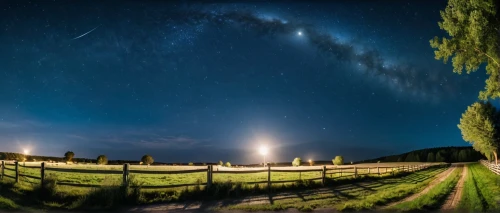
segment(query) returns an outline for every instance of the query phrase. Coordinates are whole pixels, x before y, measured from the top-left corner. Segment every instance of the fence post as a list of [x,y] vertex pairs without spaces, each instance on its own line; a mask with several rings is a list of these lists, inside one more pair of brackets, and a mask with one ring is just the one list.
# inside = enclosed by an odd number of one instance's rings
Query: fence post
[[210,183],[213,184],[213,165],[210,165]]
[[340,179],[342,176],[342,168],[340,168]]
[[269,163],[267,164],[268,168],[268,184],[267,188],[268,186],[268,190],[270,193],[271,187],[271,167]]
[[19,181],[19,166],[18,168],[19,163],[17,160],[15,163],[15,182],[18,183]]
[[211,182],[212,184],[211,177],[211,165],[208,165],[207,168],[207,188],[210,187],[211,187]]
[[129,164],[127,163],[126,162],[123,166],[123,185],[128,186],[129,180],[128,176],[129,172]]
[[326,168],[325,164],[323,167],[322,174],[322,184],[324,187],[325,183],[326,169]]
[[41,184],[43,188],[45,176],[45,162],[42,162],[41,165],[41,171],[40,169],[41,175]]
[[354,166],[354,177],[357,178],[357,168],[358,167]]
[[5,161],[2,161],[1,168],[1,177],[0,178],[3,179],[4,177],[4,171],[5,165]]
[[370,174],[370,168],[368,168],[368,174]]
[[380,176],[380,172],[379,167],[377,167],[377,171],[379,176]]

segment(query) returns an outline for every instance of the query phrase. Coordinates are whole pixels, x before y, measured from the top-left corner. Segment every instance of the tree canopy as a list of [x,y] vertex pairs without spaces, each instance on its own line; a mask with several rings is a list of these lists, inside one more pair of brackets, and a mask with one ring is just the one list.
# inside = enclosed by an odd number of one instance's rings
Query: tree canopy
[[104,155],[99,155],[97,158],[97,164],[101,165],[105,165],[108,164],[108,160],[106,156]]
[[499,144],[500,114],[492,104],[488,102],[476,102],[467,108],[467,109],[462,115],[458,127],[461,131],[462,136],[464,140],[472,144],[473,148],[487,156],[487,155],[492,154],[494,155],[495,162],[497,162],[497,155]]
[[332,161],[333,164],[336,165],[343,165],[344,163],[344,161],[343,156],[336,156]]
[[499,42],[500,24],[498,10],[494,0],[469,1],[459,0],[449,0],[445,10],[440,12],[442,20],[438,24],[440,28],[448,33],[449,37],[441,38],[435,37],[430,42],[432,48],[437,49],[434,51],[436,59],[441,60],[446,63],[450,57],[453,65],[453,72],[460,74],[465,70],[468,74],[477,70],[481,64],[486,64],[486,71],[489,77],[486,81],[485,90],[480,92],[479,97],[483,100],[500,97],[500,49]]
[[293,166],[297,167],[300,166],[302,161],[301,158],[297,157],[293,160],[292,165]]
[[147,165],[153,164],[154,160],[152,156],[145,154],[147,155],[145,155],[141,158],[141,162],[142,162]]
[[427,156],[427,162],[435,162],[435,157],[434,153],[430,152],[429,152]]
[[67,151],[64,155],[64,159],[67,161],[72,161],[72,160],[74,157],[75,156],[74,152],[70,151]]
[[[379,161],[382,162],[403,162],[407,159],[413,161],[418,157],[419,161],[434,162],[439,162],[436,156],[439,152],[440,157],[439,158],[440,162],[451,162],[449,163],[458,162],[468,162],[477,161],[485,157],[481,153],[475,150],[470,146],[462,146],[458,147],[440,147],[432,148],[417,150],[397,155],[386,156],[357,162],[358,163],[374,163]],[[466,150],[465,154],[466,154],[465,159],[459,159],[459,152],[462,150]]]
[[454,72],[460,74],[465,70],[469,74],[477,70],[482,64],[486,64],[486,70],[489,77],[486,82],[485,90],[480,92],[479,97],[483,100],[500,97],[500,48],[499,43],[500,23],[497,5],[495,5],[496,0],[465,1],[463,0],[449,0],[446,9],[440,12],[442,19],[438,24],[440,28],[448,33],[449,37],[438,38],[437,36],[430,40],[431,47],[435,49],[435,59],[441,60],[445,63],[451,58]]

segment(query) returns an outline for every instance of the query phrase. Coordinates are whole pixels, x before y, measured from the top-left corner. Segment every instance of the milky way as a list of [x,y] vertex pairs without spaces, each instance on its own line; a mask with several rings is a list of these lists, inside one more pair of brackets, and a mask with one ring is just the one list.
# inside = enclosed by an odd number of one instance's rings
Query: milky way
[[252,12],[213,12],[192,11],[186,11],[175,16],[170,15],[168,20],[176,20],[179,16],[183,23],[197,24],[201,22],[207,22],[216,26],[225,25],[233,26],[237,25],[247,30],[253,31],[261,36],[290,35],[297,34],[299,29],[301,30],[300,34],[307,38],[310,44],[329,59],[337,63],[348,63],[352,65],[352,70],[361,69],[364,76],[376,81],[376,83],[382,83],[397,93],[404,94],[419,98],[437,100],[444,94],[454,92],[454,86],[440,87],[445,77],[440,75],[437,71],[420,69],[416,66],[409,64],[402,63],[388,64],[386,58],[378,51],[369,47],[359,50],[355,47],[357,43],[344,42],[328,33],[318,30],[316,25],[310,24],[306,24],[291,20],[284,21],[278,18],[264,19]]
[[216,161],[253,162],[261,157],[251,152],[258,141],[267,140],[280,148],[272,151],[274,160],[287,161],[296,157],[330,159],[337,154],[353,160],[408,151],[415,148],[455,145],[463,144],[457,125],[460,114],[475,99],[485,80],[477,73],[465,76],[453,75],[451,66],[435,60],[428,40],[442,32],[437,25],[440,10],[446,6],[446,2],[388,1],[387,5],[372,1],[286,2],[193,3],[189,1],[104,1],[99,3],[87,1],[29,1],[17,0],[4,3],[0,13],[0,92],[0,146],[16,152],[21,146],[32,145],[38,154],[59,156],[68,150],[78,150],[76,156],[93,158],[104,152],[111,159],[138,159],[147,152],[160,161]]

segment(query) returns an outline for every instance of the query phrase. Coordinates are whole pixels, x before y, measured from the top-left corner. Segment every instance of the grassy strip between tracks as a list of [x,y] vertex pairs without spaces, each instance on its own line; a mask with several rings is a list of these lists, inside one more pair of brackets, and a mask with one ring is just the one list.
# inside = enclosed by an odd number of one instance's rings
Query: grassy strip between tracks
[[487,169],[486,167],[478,163],[474,163],[469,165],[468,170],[468,174],[464,184],[463,195],[458,207],[462,211],[478,212],[491,211],[496,211],[500,210],[500,176],[495,174]]
[[224,202],[230,204],[223,204],[217,207],[218,209],[241,210],[254,211],[277,210],[293,208],[305,211],[311,210],[317,208],[334,208],[341,211],[346,210],[359,210],[372,209],[379,205],[383,205],[393,201],[398,200],[421,190],[440,173],[448,169],[447,168],[434,168],[421,171],[403,176],[349,184],[323,188],[319,190],[308,190],[283,194],[278,194]]
[[428,210],[432,210],[437,209],[443,204],[447,197],[453,190],[460,178],[460,174],[462,173],[463,168],[457,168],[443,181],[436,185],[427,192],[419,197],[412,201],[404,202],[394,206],[394,209],[397,209],[401,211]]

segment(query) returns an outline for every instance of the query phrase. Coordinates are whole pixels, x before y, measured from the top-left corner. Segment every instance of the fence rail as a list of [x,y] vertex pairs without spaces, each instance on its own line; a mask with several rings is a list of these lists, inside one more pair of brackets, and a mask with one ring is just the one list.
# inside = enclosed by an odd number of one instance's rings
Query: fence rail
[[[241,174],[262,173],[267,172],[267,180],[259,181],[255,181],[243,182],[246,184],[267,184],[268,188],[273,184],[280,183],[286,183],[295,182],[299,180],[272,180],[271,173],[299,173],[299,179],[309,181],[320,181],[323,185],[327,179],[333,179],[345,177],[352,177],[356,178],[360,176],[369,175],[376,175],[389,174],[394,175],[400,172],[414,172],[441,164],[430,164],[428,163],[416,165],[380,166],[373,167],[347,166],[339,166],[331,167],[323,166],[312,169],[308,168],[295,168],[293,169],[272,167],[268,165],[262,169],[223,169],[214,171],[213,165],[210,165],[205,168],[169,171],[153,170],[131,170],[129,164],[124,164],[122,170],[99,170],[71,168],[66,168],[46,167],[45,161],[38,166],[23,165],[18,162],[12,164],[2,161],[1,168],[1,178],[11,178],[18,182],[20,177],[38,179],[43,185],[45,178],[45,171],[61,172],[68,173],[103,174],[111,174],[122,175],[123,179],[123,184],[129,185],[129,174],[182,174],[206,172],[207,176],[207,181],[203,183],[171,184],[169,185],[140,185],[131,187],[139,187],[147,189],[154,189],[184,187],[204,185],[209,187],[213,182],[213,174]],[[60,185],[83,187],[102,187],[102,185],[94,184],[84,184],[68,182],[57,182]],[[19,167],[35,169],[40,169],[40,176],[36,176],[20,173]],[[301,174],[305,172],[319,172],[318,177],[301,179]],[[14,176],[5,174],[5,170],[15,172]],[[14,168],[9,168],[5,166],[14,166]]]
[[487,161],[483,160],[481,160],[480,163],[487,167],[489,170],[498,175],[500,175],[500,165],[496,165],[495,163],[491,163]]

